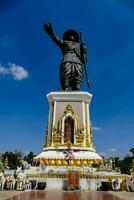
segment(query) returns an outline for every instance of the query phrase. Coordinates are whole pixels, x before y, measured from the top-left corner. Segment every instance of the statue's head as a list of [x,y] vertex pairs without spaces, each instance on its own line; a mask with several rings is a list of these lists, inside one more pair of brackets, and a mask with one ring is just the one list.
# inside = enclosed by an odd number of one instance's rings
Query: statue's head
[[79,42],[79,35],[75,30],[71,29],[69,31],[68,29],[65,33],[64,31],[63,38],[63,40],[71,41],[75,42]]

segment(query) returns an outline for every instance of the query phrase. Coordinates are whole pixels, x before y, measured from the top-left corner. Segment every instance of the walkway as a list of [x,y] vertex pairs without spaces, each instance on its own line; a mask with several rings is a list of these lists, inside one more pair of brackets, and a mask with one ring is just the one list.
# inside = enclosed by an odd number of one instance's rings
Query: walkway
[[[94,191],[76,192],[68,192],[60,190],[49,190],[45,191],[36,191],[18,192],[17,193],[13,192],[0,191],[0,200],[124,200],[122,199],[129,200],[133,200],[134,198],[134,193],[130,193],[126,192],[123,194],[123,192],[118,194],[118,191],[117,193],[111,192],[113,193],[107,192],[98,192]],[[7,193],[8,195],[5,194]]]

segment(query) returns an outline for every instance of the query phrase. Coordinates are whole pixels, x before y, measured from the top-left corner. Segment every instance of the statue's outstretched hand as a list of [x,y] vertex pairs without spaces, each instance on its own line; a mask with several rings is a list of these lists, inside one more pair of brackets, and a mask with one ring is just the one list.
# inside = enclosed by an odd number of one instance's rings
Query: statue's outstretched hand
[[47,33],[51,35],[53,33],[53,29],[51,23],[46,23],[48,24],[44,24],[44,29]]
[[57,37],[53,30],[53,28],[51,24],[52,23],[47,23],[45,24],[44,25],[44,29],[45,31],[56,44],[61,48],[62,44],[61,40]]

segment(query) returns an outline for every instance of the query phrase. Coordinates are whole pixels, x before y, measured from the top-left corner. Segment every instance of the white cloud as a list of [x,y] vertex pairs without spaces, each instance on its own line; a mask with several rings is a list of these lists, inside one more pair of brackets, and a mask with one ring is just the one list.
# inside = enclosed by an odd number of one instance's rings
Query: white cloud
[[8,69],[3,66],[2,65],[1,63],[0,66],[0,74],[8,74]]
[[104,152],[99,152],[99,155],[105,157],[106,157],[107,154]]
[[115,148],[111,148],[106,151],[113,153],[117,153],[119,151]]
[[28,155],[30,151],[26,151],[25,150],[24,155]]
[[14,80],[18,80],[18,81],[28,78],[29,73],[28,72],[24,67],[17,65],[14,63],[10,63],[9,62],[8,67],[2,66],[0,63],[0,74],[7,75],[7,74],[12,76]]
[[93,130],[98,131],[102,130],[102,128],[100,127],[93,126],[92,128]]
[[17,65],[13,63],[12,65],[10,62],[9,66],[10,74],[14,75],[13,76],[14,81],[15,80],[19,80],[26,79],[28,76],[28,71],[21,66]]
[[103,152],[104,151],[97,153],[101,156],[107,158],[111,156],[111,157],[117,155],[118,153],[118,149],[114,148],[111,148],[107,149],[107,150]]

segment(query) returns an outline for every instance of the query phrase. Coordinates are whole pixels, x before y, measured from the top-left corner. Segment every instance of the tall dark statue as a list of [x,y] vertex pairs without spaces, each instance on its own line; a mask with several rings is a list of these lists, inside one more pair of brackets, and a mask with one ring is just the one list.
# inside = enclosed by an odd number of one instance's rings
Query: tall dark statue
[[49,35],[54,42],[59,46],[62,51],[63,55],[63,58],[60,67],[60,77],[61,89],[64,90],[68,91],[73,90],[80,90],[82,81],[83,80],[83,76],[82,63],[85,66],[87,60],[86,55],[87,52],[85,47],[82,42],[80,44],[79,41],[79,34],[74,30],[68,30],[63,34],[63,38],[61,39],[58,38],[54,32],[51,24],[49,23],[48,23],[44,25],[44,29]]

